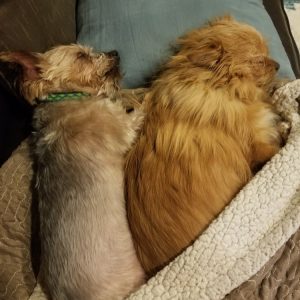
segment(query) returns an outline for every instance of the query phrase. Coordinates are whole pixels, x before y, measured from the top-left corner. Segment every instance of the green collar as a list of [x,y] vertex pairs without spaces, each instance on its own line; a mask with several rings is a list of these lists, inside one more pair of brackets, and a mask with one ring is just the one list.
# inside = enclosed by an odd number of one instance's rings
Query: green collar
[[47,95],[46,98],[40,100],[41,104],[43,102],[58,102],[68,100],[80,100],[85,97],[90,96],[90,94],[82,92],[63,92],[59,93],[52,93]]

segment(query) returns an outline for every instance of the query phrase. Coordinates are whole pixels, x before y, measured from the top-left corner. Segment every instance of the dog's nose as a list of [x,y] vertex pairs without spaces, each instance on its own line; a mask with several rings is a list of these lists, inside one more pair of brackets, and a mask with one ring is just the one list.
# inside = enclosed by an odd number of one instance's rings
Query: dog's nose
[[274,61],[273,60],[274,66],[276,71],[278,71],[280,67],[280,64],[278,62]]
[[119,57],[119,55],[118,51],[114,50],[107,53],[107,55],[111,57]]
[[106,55],[116,63],[119,64],[120,60],[120,59],[118,51],[114,50],[113,51],[107,52]]

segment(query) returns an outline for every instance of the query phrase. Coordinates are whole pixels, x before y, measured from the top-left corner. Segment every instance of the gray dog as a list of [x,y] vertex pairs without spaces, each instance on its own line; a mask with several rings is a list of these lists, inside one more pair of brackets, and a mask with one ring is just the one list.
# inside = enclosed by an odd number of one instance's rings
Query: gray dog
[[[123,190],[123,178],[124,156],[135,139],[137,131],[142,121],[142,113],[136,110],[128,114],[120,102],[113,103],[105,95],[112,96],[118,87],[119,72],[118,68],[119,60],[116,52],[96,54],[88,48],[77,45],[57,47],[43,54],[7,53],[0,55],[0,59],[21,63],[24,69],[24,76],[21,89],[26,99],[31,102],[38,97],[42,102],[36,109],[34,117],[35,139],[35,152],[37,160],[37,180],[36,185],[39,199],[40,225],[42,249],[41,281],[52,299],[87,300],[92,299],[122,299],[144,282],[144,273],[136,256],[127,222]],[[78,93],[52,94],[63,91],[81,91]]]

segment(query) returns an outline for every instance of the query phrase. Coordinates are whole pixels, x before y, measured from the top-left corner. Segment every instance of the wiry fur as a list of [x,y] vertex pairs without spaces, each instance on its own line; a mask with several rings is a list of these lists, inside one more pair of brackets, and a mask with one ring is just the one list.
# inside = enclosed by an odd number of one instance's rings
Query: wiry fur
[[99,93],[110,94],[114,93],[118,86],[118,82],[120,77],[116,63],[117,56],[114,56],[108,53],[99,53],[93,52],[91,48],[75,44],[66,46],[58,46],[42,54],[40,53],[10,52],[4,52],[0,53],[0,60],[21,64],[24,68],[23,83],[21,87],[24,97],[31,103],[37,98],[41,99],[45,95],[55,92],[80,91],[96,95]]
[[139,137],[135,145],[128,154],[125,173],[125,187],[129,222],[138,256],[146,272],[151,275],[167,263],[193,242],[208,225],[224,208],[253,175],[254,170],[271,158],[279,149],[281,139],[277,127],[277,115],[272,111],[266,91],[278,68],[278,64],[269,58],[266,43],[260,34],[253,28],[245,24],[238,23],[229,17],[225,17],[212,22],[205,27],[191,32],[179,40],[179,51],[167,64],[145,98],[146,118]]
[[36,113],[35,125],[37,129],[36,139],[37,139],[36,153],[38,160],[37,188],[39,193],[42,249],[42,276],[53,299],[121,299],[140,285],[143,279],[143,272],[136,256],[127,222],[123,192],[123,157],[133,141],[141,117],[136,113],[127,115],[121,105],[114,104],[108,99],[96,99],[73,103],[65,102],[40,108]]
[[[123,189],[123,180],[124,156],[135,138],[137,130],[142,120],[142,114],[136,110],[127,115],[120,101],[113,103],[104,95],[87,97],[80,101],[65,101],[57,103],[45,103],[37,107],[34,117],[35,137],[35,153],[37,161],[37,188],[39,200],[40,224],[40,231],[42,251],[41,280],[52,299],[59,300],[67,299],[74,300],[113,299],[122,299],[143,282],[144,274],[135,252],[126,216]],[[38,54],[38,63],[30,68],[42,72],[34,76],[38,81],[26,78],[25,90],[31,91],[27,95],[43,97],[50,91],[64,91],[64,83],[70,89],[74,88],[79,91],[87,91],[95,94],[115,91],[118,77],[117,67],[118,61],[111,62],[112,58],[107,54],[97,55],[82,47],[73,45],[55,48],[44,54]],[[89,54],[82,58],[75,54],[83,51]],[[40,84],[40,77],[47,77],[47,84]],[[95,83],[91,90],[87,89],[91,81]],[[101,57],[97,63],[92,63],[95,57]],[[110,61],[110,69],[105,65]],[[65,53],[63,61],[61,53]],[[78,74],[73,73],[75,69]]]

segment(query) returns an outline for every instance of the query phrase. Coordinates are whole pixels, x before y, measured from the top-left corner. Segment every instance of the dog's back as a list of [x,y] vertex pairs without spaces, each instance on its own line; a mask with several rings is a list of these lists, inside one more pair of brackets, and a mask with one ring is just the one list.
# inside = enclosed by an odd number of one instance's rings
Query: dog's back
[[[226,134],[225,130],[210,125],[198,126],[196,113],[185,119],[181,111],[188,112],[188,103],[197,103],[201,97],[201,91],[192,99],[187,90],[177,94],[174,98],[178,97],[182,102],[180,106],[170,103],[167,107],[162,104],[163,99],[167,99],[163,84],[158,83],[149,94],[148,103],[148,114],[141,132],[141,136],[128,155],[125,173],[125,180],[129,221],[139,259],[148,274],[153,274],[174,258],[196,239],[199,235],[220,212],[238,191],[252,176],[250,168],[243,152],[249,149],[243,149],[238,140],[241,136],[237,137]],[[233,100],[226,108],[233,111],[238,115],[238,110]],[[213,106],[214,95],[212,94],[209,105]],[[206,118],[209,111],[202,114]],[[227,114],[219,108],[221,114]]]
[[36,142],[36,153],[38,169],[37,180],[41,225],[42,257],[42,280],[45,280],[53,299],[121,299],[143,282],[143,271],[136,257],[127,222],[123,192],[123,156],[133,140],[138,121],[135,113],[127,114],[117,105],[102,99],[94,101],[79,102],[75,101],[52,104],[44,104],[35,112]]

